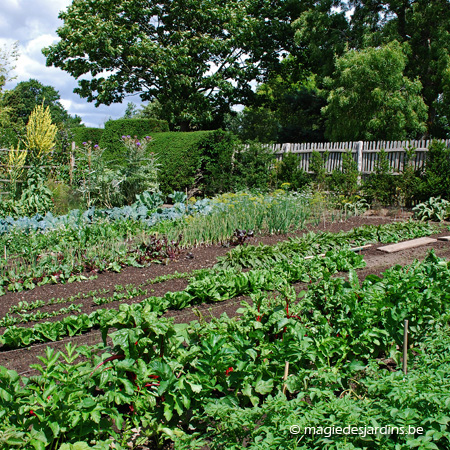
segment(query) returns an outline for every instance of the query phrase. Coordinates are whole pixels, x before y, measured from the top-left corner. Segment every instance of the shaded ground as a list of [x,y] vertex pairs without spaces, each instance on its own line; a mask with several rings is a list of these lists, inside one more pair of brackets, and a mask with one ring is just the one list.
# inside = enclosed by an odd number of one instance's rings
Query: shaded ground
[[[211,267],[215,264],[217,256],[222,256],[230,249],[220,246],[210,246],[190,249],[191,257],[187,257],[187,252],[177,261],[172,262],[168,265],[153,264],[146,268],[125,268],[119,273],[104,273],[99,275],[97,279],[62,285],[49,285],[38,287],[30,291],[8,294],[0,298],[0,317],[4,316],[11,306],[23,301],[48,300],[52,298],[67,298],[80,292],[85,294],[95,290],[108,289],[111,296],[116,285],[132,285],[137,286],[161,275],[186,272],[201,268]],[[361,281],[369,274],[379,274],[396,264],[406,265],[416,259],[423,259],[432,247],[439,257],[450,258],[450,243],[439,241],[430,245],[386,255],[376,250],[379,244],[364,251],[365,260],[367,264],[366,268],[358,272]],[[91,345],[101,342],[100,331],[92,331],[83,335],[69,338],[57,342],[34,345],[28,348],[8,351],[0,351],[0,365],[17,371],[21,374],[31,375],[34,371],[30,370],[30,364],[37,363],[36,357],[44,354],[47,346],[63,351],[65,345],[70,341],[77,345]],[[230,316],[234,316],[242,301],[249,298],[238,297],[219,303],[205,304],[179,311],[168,311],[164,317],[172,317],[176,323],[187,323],[200,317],[207,319],[226,313]],[[370,217],[355,217],[343,223],[326,224],[310,229],[336,232],[342,230],[346,231],[364,224],[377,225],[399,220],[395,217],[368,216]],[[163,296],[166,292],[183,290],[187,284],[187,279],[176,279],[144,287],[148,290],[147,295]],[[92,298],[74,300],[73,303],[82,305],[82,312],[89,313],[99,308],[118,308],[119,301],[97,306],[92,302]],[[263,236],[252,239],[251,244],[273,244],[289,237],[290,236]],[[52,311],[69,306],[68,302],[39,308],[40,311]],[[139,302],[145,295],[125,301],[129,303]],[[44,321],[60,321],[61,315]],[[37,322],[32,322],[21,326],[32,326]],[[439,235],[450,235],[449,230]],[[295,286],[300,290],[304,286],[300,285]],[[302,231],[294,235],[302,235]]]

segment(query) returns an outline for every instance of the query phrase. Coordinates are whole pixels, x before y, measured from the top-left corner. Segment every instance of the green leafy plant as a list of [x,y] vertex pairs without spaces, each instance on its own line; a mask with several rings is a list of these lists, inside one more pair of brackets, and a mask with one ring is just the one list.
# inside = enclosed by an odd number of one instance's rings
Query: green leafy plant
[[90,142],[83,142],[83,146],[77,149],[77,163],[75,171],[75,182],[77,185],[77,190],[83,197],[85,204],[88,209],[95,205],[110,208],[121,203],[123,196],[120,190],[120,185],[123,181],[122,175],[108,165],[103,157],[104,151],[96,144],[94,145]]
[[431,197],[428,201],[419,204],[413,208],[414,213],[416,218],[420,220],[424,221],[428,220],[441,222],[447,219],[450,215],[450,202],[444,199]]
[[179,203],[185,203],[187,199],[187,197],[185,193],[180,191],[174,191],[173,193],[168,195],[168,198],[170,198],[174,204]]
[[419,171],[414,168],[413,161],[415,157],[416,148],[405,148],[405,156],[403,170],[399,176],[397,188],[397,200],[400,205],[408,207],[411,207],[417,197],[420,182]]
[[327,173],[326,168],[326,163],[328,159],[329,153],[328,151],[321,154],[321,153],[317,151],[312,151],[310,158],[309,170],[312,172],[313,176],[314,183],[318,190],[323,190],[325,187],[326,177]]
[[34,165],[28,170],[27,175],[26,185],[22,192],[20,199],[17,201],[16,206],[18,211],[18,215],[29,216],[33,216],[36,214],[44,214],[48,211],[52,210],[53,206],[52,198],[52,194],[50,190],[46,185],[46,178],[44,169],[37,165]]
[[433,141],[430,146],[426,156],[426,160],[421,179],[418,196],[422,201],[426,201],[428,198],[442,196],[448,200],[450,200],[449,196],[450,190],[450,149],[446,146],[445,142],[439,141]]
[[300,160],[298,155],[294,153],[288,153],[283,155],[282,161],[276,164],[275,171],[275,176],[279,187],[283,188],[283,183],[289,183],[291,189],[296,190],[301,190],[311,182],[311,178],[303,169],[299,168],[299,164]]
[[145,191],[140,194],[136,194],[136,207],[145,206],[149,210],[153,210],[163,205],[163,200],[160,192]]
[[363,191],[369,202],[373,204],[379,204],[386,206],[394,204],[396,200],[396,176],[393,175],[387,154],[385,150],[381,149],[377,154],[377,158],[374,167],[374,172],[368,175],[363,184]]
[[275,158],[270,148],[258,142],[251,142],[245,145],[239,145],[234,154],[232,169],[233,190],[238,191],[244,189],[267,191],[270,184],[270,170]]
[[233,169],[233,157],[236,146],[240,145],[237,137],[230,132],[225,132],[221,130],[216,130],[205,135],[200,143],[201,155],[199,188],[205,196],[211,196],[225,193],[230,191],[234,188],[233,179],[230,175]]
[[350,198],[356,195],[360,187],[358,181],[359,173],[357,167],[357,163],[353,156],[352,150],[348,150],[342,154],[342,167],[338,170],[333,171],[328,182],[332,191]]
[[159,191],[158,174],[158,169],[160,165],[157,161],[155,154],[147,152],[148,143],[151,141],[151,137],[147,136],[140,140],[135,137],[133,138],[129,136],[122,136],[122,140],[125,146],[126,150],[123,156],[125,161],[125,165],[119,169],[119,174],[122,180],[120,184],[120,190],[125,200],[126,204],[130,204],[134,202],[137,195],[144,191],[150,191],[155,192]]

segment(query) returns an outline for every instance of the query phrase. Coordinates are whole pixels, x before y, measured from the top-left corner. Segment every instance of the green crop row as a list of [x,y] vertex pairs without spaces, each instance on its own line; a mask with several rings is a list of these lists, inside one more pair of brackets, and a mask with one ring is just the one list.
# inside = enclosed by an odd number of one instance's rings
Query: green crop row
[[337,233],[323,232],[316,233],[312,232],[305,234],[301,237],[283,241],[275,245],[262,245],[254,246],[250,245],[240,246],[233,249],[224,256],[219,258],[218,267],[223,268],[249,268],[264,267],[274,261],[287,260],[294,255],[313,256],[337,248],[347,248],[351,246],[355,247],[375,243],[393,243],[401,241],[430,235],[436,233],[440,230],[440,226],[422,222],[409,221],[380,225],[366,225],[354,228],[349,231],[342,231]]
[[343,250],[338,252],[331,252],[323,259],[305,260],[299,257],[289,262],[282,262],[268,269],[258,269],[247,272],[237,272],[232,270],[200,272],[191,280],[185,290],[176,292],[168,292],[162,297],[149,297],[140,303],[131,305],[125,304],[120,305],[118,310],[110,309],[99,309],[88,315],[84,314],[66,317],[55,323],[39,323],[32,327],[8,327],[0,338],[0,343],[6,348],[16,348],[25,347],[38,342],[56,341],[65,336],[72,336],[99,327],[105,336],[109,329],[114,327],[139,325],[139,318],[144,311],[151,311],[161,314],[170,309],[182,309],[189,306],[206,302],[221,301],[241,295],[247,295],[261,290],[268,291],[276,289],[283,283],[291,283],[300,281],[307,282],[326,273],[334,273],[364,266],[363,257],[352,252]]
[[[366,226],[355,228],[348,232],[332,233],[309,233],[300,238],[284,241],[272,246],[239,246],[230,251],[226,256],[218,258],[219,262],[213,269],[202,270],[195,273],[193,279],[184,294],[178,293],[174,297],[172,293],[167,293],[163,298],[154,300],[156,311],[164,311],[171,307],[182,308],[186,306],[204,301],[229,298],[239,294],[223,297],[223,293],[213,284],[213,280],[220,279],[220,275],[215,273],[217,269],[268,268],[274,263],[289,265],[293,261],[298,261],[304,256],[317,254],[337,248],[362,245],[372,242],[381,242],[388,243],[431,234],[437,231],[440,227],[428,223],[416,222],[401,222],[377,226]],[[39,324],[36,333],[32,333],[28,327],[24,332],[21,328],[8,330],[6,334],[9,344],[14,346],[24,336],[23,341],[29,343],[53,340],[48,338],[47,324]],[[58,339],[71,333],[71,321],[75,320],[74,328],[79,332],[86,331],[94,326],[98,326],[98,319],[95,312],[85,319],[67,317],[61,321],[58,332],[52,335]],[[99,305],[147,294],[142,288],[149,283],[144,283],[136,288],[134,293],[127,292],[126,294],[115,293],[111,296],[105,297],[95,297],[94,302]],[[209,283],[202,292],[202,283],[206,278]],[[9,325],[19,323],[17,319],[4,324]],[[190,294],[195,289],[195,296]]]
[[[253,306],[245,303],[238,320],[222,316],[220,320],[194,322],[189,325],[174,325],[170,320],[160,318],[149,308],[143,308],[132,320],[116,321],[111,347],[100,346],[75,348],[69,344],[65,353],[49,350],[36,367],[41,376],[29,378],[19,377],[15,372],[0,368],[0,444],[7,448],[74,450],[100,450],[139,447],[162,448],[165,443],[178,450],[185,449],[237,450],[241,448],[275,450],[310,449],[341,450],[441,449],[448,448],[450,440],[450,390],[449,263],[431,253],[424,262],[390,269],[380,277],[370,276],[360,285],[353,270],[347,280],[327,275],[298,295],[286,283],[279,287],[279,296],[258,292],[253,295]],[[409,375],[399,371],[404,318],[410,321]],[[349,426],[360,428],[366,433],[340,434],[330,430]],[[317,427],[318,433],[305,432],[305,427]],[[397,428],[394,432],[380,432],[381,427]],[[414,434],[401,432],[409,427],[417,429]],[[121,311],[124,318],[131,312]]]
[[75,312],[81,312],[82,304],[71,304],[67,307],[64,307],[58,310],[54,310],[49,312],[39,311],[31,313],[22,313],[17,316],[13,316],[6,314],[0,321],[0,327],[9,327],[19,323],[23,324],[26,323],[33,322],[58,316],[68,314]]
[[86,293],[78,293],[65,298],[60,298],[54,297],[48,300],[37,300],[30,302],[22,301],[15,305],[12,305],[9,309],[8,314],[22,314],[45,306],[49,306],[57,304],[67,303],[71,303],[76,300],[85,299],[96,296],[97,295],[106,294],[110,291],[104,288],[90,291]]

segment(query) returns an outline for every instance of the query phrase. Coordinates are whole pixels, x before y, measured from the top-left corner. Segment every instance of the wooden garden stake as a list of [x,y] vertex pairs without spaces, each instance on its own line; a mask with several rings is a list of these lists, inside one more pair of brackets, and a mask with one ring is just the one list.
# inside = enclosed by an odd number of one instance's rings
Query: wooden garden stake
[[404,375],[407,375],[407,360],[408,340],[408,319],[404,319],[404,330],[403,349],[403,369]]
[[76,146],[75,142],[72,142],[71,152],[70,155],[69,174],[70,185],[74,184],[73,183],[73,175],[75,163],[75,159],[74,155],[76,147]]
[[[289,371],[289,363],[287,360],[285,363],[285,367],[283,380],[286,381],[288,377]],[[283,391],[283,395],[285,395],[287,386],[286,383],[284,383],[282,393]]]

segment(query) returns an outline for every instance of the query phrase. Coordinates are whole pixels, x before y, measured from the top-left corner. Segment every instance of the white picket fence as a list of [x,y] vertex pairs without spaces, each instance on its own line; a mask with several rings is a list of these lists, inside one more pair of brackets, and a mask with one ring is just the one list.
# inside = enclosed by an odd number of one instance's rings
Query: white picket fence
[[[375,165],[381,149],[384,149],[394,174],[403,172],[406,153],[406,149],[415,148],[415,156],[410,163],[417,169],[423,167],[431,140],[411,140],[409,141],[369,141],[326,143],[305,143],[299,144],[295,143],[275,144],[269,145],[276,156],[278,161],[282,160],[284,155],[290,153],[298,155],[299,163],[299,167],[307,172],[310,172],[309,167],[311,155],[314,151],[321,153],[330,152],[325,165],[327,171],[339,170],[342,166],[342,156],[344,152],[351,150],[354,158],[357,163],[358,170],[361,175],[369,174],[375,171]],[[450,146],[450,140],[443,140],[447,146]]]

